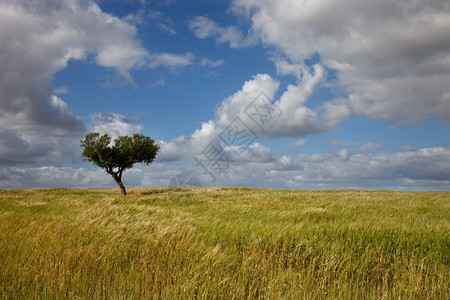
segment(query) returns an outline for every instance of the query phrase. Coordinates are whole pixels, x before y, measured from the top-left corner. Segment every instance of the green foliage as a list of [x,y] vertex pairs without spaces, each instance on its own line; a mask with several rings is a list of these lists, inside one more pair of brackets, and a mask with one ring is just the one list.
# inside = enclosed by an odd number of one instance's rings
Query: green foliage
[[98,133],[90,133],[85,136],[85,141],[81,141],[81,146],[83,149],[82,155],[89,161],[96,165],[109,171],[113,171],[114,169],[123,170],[121,171],[131,168],[136,163],[141,163],[150,164],[154,159],[159,149],[159,144],[155,143],[151,138],[140,134],[134,134],[133,137],[121,136],[114,140],[114,145],[110,147],[111,138],[106,134],[102,136]]
[[304,191],[228,188],[162,188],[158,189],[131,189],[127,200],[110,189],[37,189],[0,191],[0,299],[450,299],[450,239],[450,192],[338,191]]

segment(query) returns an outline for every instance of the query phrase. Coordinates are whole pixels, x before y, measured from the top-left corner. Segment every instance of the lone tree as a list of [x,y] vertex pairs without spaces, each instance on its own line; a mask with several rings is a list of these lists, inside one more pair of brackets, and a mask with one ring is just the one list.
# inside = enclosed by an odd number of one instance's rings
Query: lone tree
[[120,188],[122,195],[126,195],[126,190],[122,182],[122,175],[125,170],[132,168],[133,164],[140,163],[150,164],[154,159],[160,147],[159,144],[154,142],[150,137],[139,134],[135,134],[131,137],[125,136],[120,136],[114,140],[114,145],[110,146],[111,142],[111,137],[107,134],[101,135],[98,133],[90,133],[86,135],[85,140],[81,140],[81,146],[83,150],[82,154],[85,158],[85,160],[89,161],[98,166],[105,169],[107,173],[111,175]]

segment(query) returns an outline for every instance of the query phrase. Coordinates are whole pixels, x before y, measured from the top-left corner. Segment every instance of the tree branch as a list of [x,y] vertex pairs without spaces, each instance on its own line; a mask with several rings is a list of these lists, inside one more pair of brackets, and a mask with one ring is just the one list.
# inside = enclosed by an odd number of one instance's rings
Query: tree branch
[[107,173],[111,174],[112,176],[113,172],[111,167],[110,167],[105,167]]

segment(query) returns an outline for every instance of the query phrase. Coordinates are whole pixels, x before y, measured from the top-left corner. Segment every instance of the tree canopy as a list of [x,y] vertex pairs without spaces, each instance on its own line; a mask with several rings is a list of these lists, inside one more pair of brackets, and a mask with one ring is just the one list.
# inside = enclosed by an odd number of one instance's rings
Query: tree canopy
[[127,136],[121,136],[115,139],[112,146],[111,138],[108,134],[100,135],[100,133],[89,133],[81,143],[83,150],[82,154],[86,160],[106,170],[107,173],[110,174],[119,186],[123,195],[126,195],[126,190],[122,183],[122,175],[125,170],[132,168],[135,163],[141,163],[150,164],[154,159],[160,147],[159,144],[154,142],[150,137],[139,134],[135,134],[131,137]]

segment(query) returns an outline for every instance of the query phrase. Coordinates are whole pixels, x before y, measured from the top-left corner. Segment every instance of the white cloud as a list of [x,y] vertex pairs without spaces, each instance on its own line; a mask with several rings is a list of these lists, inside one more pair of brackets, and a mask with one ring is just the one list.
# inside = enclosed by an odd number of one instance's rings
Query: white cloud
[[42,167],[23,168],[13,167],[5,168],[0,171],[0,188],[19,188],[42,187],[106,187],[111,187],[114,182],[112,179],[104,170],[98,169],[75,168],[67,167],[46,166]]
[[241,125],[248,126],[244,124],[252,122],[244,113],[244,109],[256,99],[263,91],[265,95],[273,97],[278,88],[279,83],[266,74],[256,74],[253,79],[245,82],[242,89],[227,98],[223,99],[222,103],[215,113],[215,119],[202,123],[201,127],[188,136],[182,136],[168,142],[163,142],[161,146],[161,154],[158,159],[162,161],[187,160],[193,161],[197,157],[212,143],[221,148],[225,146],[220,138],[224,133],[227,127],[235,121],[237,117],[241,118]]
[[206,67],[211,67],[213,68],[218,67],[224,64],[224,60],[221,59],[213,60],[205,58],[204,58],[200,60],[200,65]]
[[144,8],[140,9],[135,13],[131,13],[124,17],[123,20],[130,24],[146,26],[154,28],[158,28],[164,32],[170,35],[176,35],[176,31],[174,27],[174,23],[171,18],[166,15],[161,11],[158,10],[146,9],[144,4]]
[[255,142],[248,146],[233,146],[225,147],[225,151],[229,154],[231,162],[233,163],[237,163],[241,162],[246,163],[252,162],[253,163],[266,163],[273,162],[277,160],[277,155],[269,148],[257,142]]
[[156,161],[166,162],[170,162],[183,160],[191,157],[190,150],[192,146],[190,142],[191,137],[184,136],[180,136],[168,142],[164,141],[159,141],[160,145],[160,149],[156,157]]
[[41,128],[47,133],[52,128],[57,128],[59,132],[84,131],[83,122],[66,108],[63,100],[51,96],[51,79],[56,72],[66,67],[70,59],[84,60],[90,55],[99,66],[117,69],[128,82],[133,82],[129,72],[133,69],[147,67],[153,68],[161,66],[172,68],[182,67],[192,63],[193,57],[189,52],[181,55],[169,53],[149,53],[136,38],[136,28],[118,18],[103,12],[94,2],[70,0],[60,2],[40,0],[31,2],[19,0],[0,3],[0,67],[2,71],[0,75],[0,125],[4,128],[36,131]]
[[379,188],[416,190],[427,189],[442,189],[447,190],[450,182],[450,174],[447,169],[450,165],[450,149],[445,147],[436,147],[434,148],[425,148],[414,151],[409,151],[393,153],[375,154],[362,153],[352,155],[346,148],[333,155],[327,154],[299,154],[295,157],[305,167],[303,171],[292,179],[293,186],[302,187],[302,186],[322,188]]
[[338,151],[338,157],[342,160],[347,162],[350,157],[350,153],[348,149],[340,149],[342,150]]
[[350,116],[350,111],[346,102],[338,99],[323,103],[319,108],[311,109],[305,105],[307,98],[312,94],[314,90],[323,80],[324,72],[323,67],[317,64],[313,68],[313,72],[309,71],[306,67],[303,67],[301,78],[297,85],[288,85],[287,89],[275,103],[281,111],[283,115],[279,118],[275,118],[268,124],[267,137],[283,137],[287,136],[298,137],[317,133],[328,130],[341,121],[346,119]]
[[384,145],[373,143],[374,142],[369,142],[367,143],[366,143],[359,148],[359,151],[363,152],[376,151],[384,147],[382,146]]
[[[249,17],[252,23],[251,31],[256,32],[264,45],[272,46],[284,53],[293,63],[289,64],[279,59],[275,60],[278,73],[299,76],[298,71],[291,64],[302,64],[307,59],[318,53],[326,67],[337,70],[337,82],[348,94],[349,103],[356,114],[364,114],[373,119],[395,121],[401,125],[420,122],[435,115],[444,122],[450,122],[449,81],[450,83],[450,40],[447,35],[450,25],[450,6],[447,0],[425,1],[416,1],[402,0],[397,1],[383,0],[370,2],[359,0],[315,0],[311,1],[267,0],[233,0],[233,10]],[[201,37],[212,36],[215,27],[203,20],[211,30],[197,33]]]
[[58,86],[60,87],[53,88],[53,93],[58,94],[68,94],[69,92],[68,88],[65,86]]
[[[278,100],[273,101],[274,95],[278,90],[279,82],[266,74],[256,74],[252,80],[245,82],[241,90],[223,100],[215,115],[217,125],[223,128],[229,125],[237,117],[242,118],[243,122],[252,128],[260,138],[299,137],[322,132],[334,127],[337,123],[348,118],[351,114],[346,101],[336,99],[325,103],[313,109],[306,106],[307,98],[312,94],[314,90],[323,80],[323,68],[319,65],[315,65],[311,71],[306,66],[302,66],[301,78],[296,85],[290,84]],[[256,113],[257,109],[260,113],[268,115],[263,126],[258,126],[252,118],[247,113]],[[262,103],[257,99],[263,93],[267,107],[261,107]]]
[[231,48],[242,48],[251,46],[255,45],[257,41],[253,34],[249,34],[245,37],[239,29],[235,27],[230,26],[226,27],[222,27],[213,21],[206,17],[200,16],[195,18],[190,22],[189,27],[194,33],[197,38],[203,39],[211,37],[214,37],[219,44],[228,43]]
[[[0,148],[2,164],[39,163],[54,162],[65,154],[68,161],[73,159],[73,149],[86,130],[83,120],[72,111],[61,96],[67,92],[67,87],[63,86],[52,89],[51,82],[55,73],[65,68],[70,60],[90,60],[100,66],[115,69],[129,84],[135,84],[130,72],[134,69],[164,67],[174,69],[190,65],[194,59],[192,54],[152,53],[146,50],[138,39],[136,27],[120,19],[102,11],[95,2],[87,0],[70,0],[62,1],[40,0],[34,1],[17,0],[0,2],[0,88],[0,123],[2,144]],[[98,114],[92,117],[95,124],[94,129],[111,133],[115,135],[128,134],[141,131],[142,126],[131,123],[115,114],[114,121],[107,121],[104,114]],[[21,149],[21,153],[13,152],[12,144]]]
[[300,140],[297,140],[282,147],[285,148],[291,148],[302,147],[307,145],[307,140],[303,139],[298,139]]
[[253,79],[245,82],[240,90],[222,101],[221,106],[216,111],[215,115],[217,124],[222,127],[227,127],[237,116],[244,117],[244,109],[249,105],[263,93],[267,96],[270,101],[272,100],[279,86],[279,82],[266,74],[258,74],[253,77]]
[[89,132],[97,132],[103,134],[109,134],[113,140],[120,136],[131,136],[135,133],[140,133],[143,128],[142,124],[136,124],[124,116],[120,114],[114,113],[96,113],[91,115],[90,114],[91,124],[89,127]]
[[[278,90],[279,82],[266,74],[255,75],[251,80],[246,81],[240,90],[224,99],[216,111],[214,119],[206,122],[190,136],[183,136],[162,145],[164,152],[158,161],[167,161],[186,160],[195,162],[193,158],[197,159],[197,175],[201,176],[204,185],[204,179],[209,180],[211,185],[230,185],[293,188],[379,188],[402,189],[445,189],[450,180],[449,174],[446,168],[450,165],[450,148],[439,147],[387,154],[372,154],[384,146],[371,142],[363,143],[338,140],[329,141],[329,145],[344,148],[327,154],[306,153],[295,155],[287,155],[276,152],[260,143],[259,139],[275,137],[302,136],[330,129],[338,122],[349,116],[348,100],[333,99],[311,110],[306,105],[308,97],[323,79],[323,68],[316,64],[314,71],[303,67],[298,83],[287,88],[278,100],[271,101]],[[264,100],[268,100],[270,105],[277,107],[272,117],[267,119],[264,128],[258,128],[254,120],[245,112],[262,95]],[[207,166],[209,157],[214,156],[218,153],[225,153],[209,171],[213,176],[204,170],[202,164]],[[306,145],[306,141],[302,139],[288,145],[289,147]],[[245,133],[241,136],[235,135],[240,131]],[[245,131],[249,126],[252,131]],[[351,152],[348,148],[354,148]]]
[[58,163],[62,161],[68,163],[77,160],[73,152],[73,144],[79,140],[79,136],[60,136],[56,138],[50,135],[49,136],[31,133],[22,132],[0,128],[0,165],[34,164],[43,164]]
[[[244,83],[241,89],[223,100],[215,113],[215,118],[206,122],[190,136],[183,136],[171,141],[162,143],[161,151],[169,153],[160,155],[160,161],[193,160],[201,155],[212,142],[218,150],[228,146],[250,146],[246,151],[252,149],[250,145],[259,139],[290,137],[300,137],[325,131],[331,128],[340,121],[347,118],[349,114],[346,103],[335,100],[328,102],[313,110],[305,106],[306,99],[313,91],[317,84],[321,82],[324,70],[317,64],[312,73],[304,66],[301,78],[297,85],[289,85],[278,101],[272,101],[279,88],[279,82],[266,74],[258,74]],[[257,155],[239,156],[238,160],[256,159]],[[230,147],[226,150],[234,150]]]
[[[181,172],[191,173],[199,178],[203,186],[245,186],[279,188],[315,189],[346,188],[365,189],[424,190],[449,190],[450,184],[450,148],[446,147],[423,148],[416,151],[407,151],[392,153],[375,154],[371,153],[351,154],[343,150],[334,154],[324,154],[306,153],[289,156],[275,154],[268,148],[258,143],[248,148],[244,155],[255,155],[255,159],[249,158],[231,164],[215,181],[199,167],[155,162],[148,166],[142,165],[137,165],[131,170],[125,172],[124,179],[125,185],[138,187],[167,186],[171,178]],[[115,187],[114,181],[104,170],[87,168],[55,167],[24,168],[8,167],[0,169],[0,188],[35,187],[55,187],[59,186],[74,187]]]
[[182,55],[170,53],[160,53],[154,54],[150,57],[148,65],[152,68],[154,68],[162,66],[174,69],[185,67],[192,64],[194,59],[194,55],[189,52]]
[[271,59],[275,64],[277,74],[282,75],[290,75],[294,76],[299,80],[301,79],[302,75],[306,68],[303,63],[293,64],[280,57],[275,57]]

